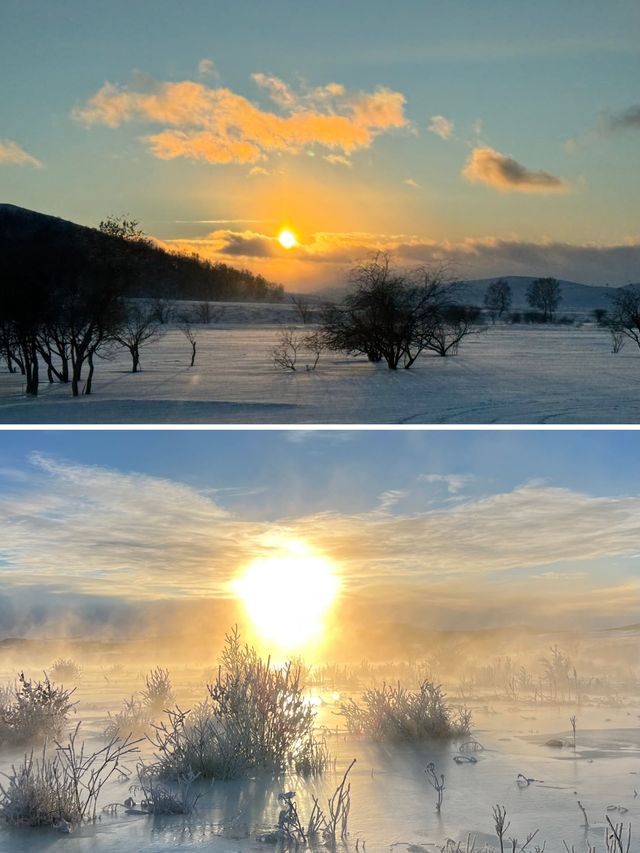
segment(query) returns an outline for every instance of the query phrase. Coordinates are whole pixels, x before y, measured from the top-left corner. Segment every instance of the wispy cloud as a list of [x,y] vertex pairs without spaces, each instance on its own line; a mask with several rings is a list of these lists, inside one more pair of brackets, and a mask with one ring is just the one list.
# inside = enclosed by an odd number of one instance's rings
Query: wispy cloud
[[605,114],[602,118],[602,123],[606,129],[613,131],[632,130],[640,130],[640,104],[635,104],[619,111]]
[[532,171],[512,158],[489,147],[476,147],[472,152],[464,168],[462,173],[469,181],[483,183],[488,185],[500,191],[511,192],[540,193],[567,193],[570,189],[570,185],[567,180],[544,171]]
[[380,512],[386,512],[399,503],[404,498],[408,495],[408,491],[404,490],[387,490],[380,495],[378,499],[378,505],[377,510]]
[[431,117],[428,129],[429,131],[444,140],[448,140],[453,134],[455,126],[453,121],[441,115],[435,115]]
[[28,166],[34,168],[42,168],[42,162],[29,153],[16,142],[10,139],[0,139],[0,165]]
[[[325,511],[282,517],[268,523],[231,511],[219,501],[238,499],[234,491],[200,490],[173,480],[77,464],[34,454],[26,478],[12,481],[11,490],[0,497],[2,592],[0,599],[0,625],[14,624],[10,601],[23,602],[54,591],[52,607],[59,613],[66,603],[79,626],[82,612],[122,612],[132,620],[135,607],[161,606],[167,609],[210,601],[222,608],[217,621],[233,618],[228,583],[254,557],[280,553],[290,541],[302,541],[335,563],[342,579],[344,613],[354,612],[354,625],[381,618],[424,621],[425,602],[429,602],[429,627],[447,627],[464,618],[466,626],[555,618],[558,622],[624,620],[635,610],[640,587],[631,577],[632,568],[616,577],[610,570],[612,560],[636,555],[640,532],[640,497],[595,496],[547,485],[525,485],[503,493],[468,498],[464,503],[434,506],[414,489],[390,488],[373,499],[370,511],[348,512]],[[457,494],[470,479],[465,475],[425,475],[423,481],[440,483],[451,493]],[[306,440],[322,440],[310,431],[297,431]],[[330,439],[343,440],[339,430]]]
[[210,58],[202,58],[198,63],[197,69],[199,75],[204,76],[219,77],[214,60]]
[[[386,490],[369,512],[352,513],[320,512],[313,515],[284,518],[269,524],[238,516],[217,503],[218,493],[203,492],[176,481],[63,462],[47,456],[33,455],[31,479],[0,499],[0,516],[3,532],[0,548],[5,588],[52,584],[78,592],[142,598],[226,596],[226,581],[248,560],[277,548],[288,539],[303,540],[338,562],[348,588],[356,589],[374,582],[421,581],[441,575],[490,576],[515,570],[554,567],[560,562],[602,560],[636,553],[640,532],[640,497],[596,497],[561,488],[530,485],[434,510],[412,497],[411,512],[385,512],[406,497],[405,490]],[[450,492],[457,493],[470,479],[465,475],[425,475],[427,482],[442,482]]]
[[475,477],[469,474],[443,474],[427,473],[419,475],[418,480],[424,482],[442,484],[446,487],[449,493],[456,494],[462,490],[466,486],[474,481]]
[[252,79],[265,92],[280,112],[264,109],[226,87],[213,88],[194,81],[160,82],[137,74],[130,86],[120,86],[108,82],[83,104],[79,104],[73,111],[74,118],[87,126],[101,124],[113,128],[127,122],[139,122],[154,125],[164,125],[164,129],[144,137],[151,151],[158,159],[169,160],[181,157],[193,160],[219,164],[240,163],[255,164],[275,153],[299,154],[309,147],[323,148],[343,157],[370,146],[377,136],[389,130],[407,126],[404,110],[405,99],[402,93],[383,88],[370,92],[353,92],[336,83],[296,93],[284,80],[257,72]]

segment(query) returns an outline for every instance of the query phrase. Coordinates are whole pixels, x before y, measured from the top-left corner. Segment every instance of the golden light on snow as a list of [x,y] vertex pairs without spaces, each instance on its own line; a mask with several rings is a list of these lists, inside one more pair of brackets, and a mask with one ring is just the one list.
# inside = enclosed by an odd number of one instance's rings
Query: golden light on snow
[[298,245],[298,241],[294,233],[290,229],[284,228],[279,234],[277,239],[281,246],[286,249],[290,249]]
[[339,581],[332,565],[329,561],[313,553],[299,542],[288,545],[283,555],[255,559],[232,584],[233,591],[242,601],[256,633],[260,639],[287,651],[300,650],[311,643],[322,639],[325,620],[336,598],[339,587]]

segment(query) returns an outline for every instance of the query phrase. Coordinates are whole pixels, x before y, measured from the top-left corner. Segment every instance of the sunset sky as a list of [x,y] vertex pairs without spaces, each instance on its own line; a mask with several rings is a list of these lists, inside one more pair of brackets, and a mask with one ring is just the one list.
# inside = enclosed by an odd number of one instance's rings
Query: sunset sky
[[[330,566],[340,588],[334,614],[344,614],[351,632],[386,621],[432,629],[500,627],[518,625],[589,629],[637,622],[640,503],[636,473],[629,460],[638,458],[640,436],[633,432],[430,432],[348,431],[176,432],[112,433],[4,432],[0,453],[0,576],[0,636],[58,633],[66,617],[70,633],[98,636],[120,621],[122,631],[146,624],[141,616],[163,607],[173,616],[210,603],[216,610],[215,626],[227,627],[235,617],[233,583],[255,559],[270,560],[305,551]],[[314,599],[302,568],[299,573],[304,600]]]
[[[374,249],[388,249],[404,264],[450,259],[461,278],[524,274],[551,275],[587,282],[620,284],[640,279],[640,96],[638,91],[640,8],[635,0],[542,0],[534,5],[504,0],[408,0],[381,2],[204,0],[102,3],[70,0],[3,0],[0,38],[0,200],[94,225],[108,213],[127,213],[139,219],[145,231],[170,246],[255,269],[295,290],[339,284],[351,263]],[[285,250],[274,238],[285,225],[296,234],[300,244]]]

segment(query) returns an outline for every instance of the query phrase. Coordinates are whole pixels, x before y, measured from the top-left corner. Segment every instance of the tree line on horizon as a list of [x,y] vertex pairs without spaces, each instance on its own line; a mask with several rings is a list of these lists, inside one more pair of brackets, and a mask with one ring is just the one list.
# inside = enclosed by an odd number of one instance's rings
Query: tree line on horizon
[[[38,215],[27,222],[2,222],[0,261],[0,351],[9,372],[19,371],[25,378],[25,393],[34,396],[38,394],[41,367],[45,368],[49,382],[70,383],[73,396],[91,393],[96,361],[110,343],[127,347],[132,357],[133,372],[138,368],[140,347],[157,335],[157,325],[166,322],[165,309],[170,299],[203,300],[210,312],[209,300],[259,301],[282,299],[282,287],[248,271],[186,255],[172,254],[152,243],[139,228],[137,221],[121,217],[108,217],[94,230]],[[201,322],[211,322],[210,315]]]

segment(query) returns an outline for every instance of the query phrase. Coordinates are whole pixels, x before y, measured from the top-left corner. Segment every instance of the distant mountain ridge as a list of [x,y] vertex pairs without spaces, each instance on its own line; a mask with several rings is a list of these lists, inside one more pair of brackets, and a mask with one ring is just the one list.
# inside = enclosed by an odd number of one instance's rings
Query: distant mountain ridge
[[[558,307],[557,314],[570,313],[589,313],[595,309],[608,309],[610,304],[609,294],[617,289],[605,286],[587,285],[572,281],[558,279],[561,289],[562,299]],[[526,291],[531,282],[535,280],[538,276],[499,276],[483,279],[467,280],[463,282],[465,288],[462,300],[481,307],[486,292],[490,284],[500,278],[508,282],[511,288],[512,298],[511,311],[531,310],[526,297]]]
[[[610,305],[609,295],[621,288],[596,285],[589,285],[568,280],[558,279],[561,287],[562,299],[558,307],[557,315],[570,314],[588,315],[595,309],[608,309]],[[507,281],[511,287],[512,301],[510,311],[523,312],[531,309],[526,297],[526,292],[530,283],[541,276],[496,276],[489,278],[462,280],[463,287],[459,295],[459,301],[465,303],[482,307],[485,294],[490,284],[499,279]],[[331,300],[339,300],[347,293],[347,285],[333,288],[325,288],[308,295]],[[628,287],[637,285],[624,285]]]

